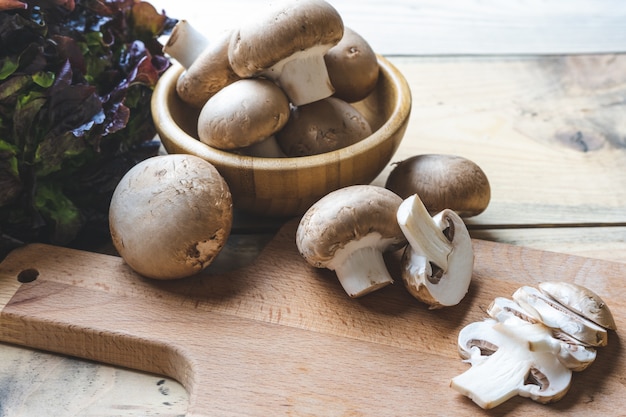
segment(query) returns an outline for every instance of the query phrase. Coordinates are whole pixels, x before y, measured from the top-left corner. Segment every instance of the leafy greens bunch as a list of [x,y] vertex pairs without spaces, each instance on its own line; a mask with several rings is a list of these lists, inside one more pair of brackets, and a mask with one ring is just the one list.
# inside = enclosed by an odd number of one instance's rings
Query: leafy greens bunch
[[137,0],[77,0],[72,10],[42,3],[23,9],[0,12],[0,259],[14,247],[29,242],[42,242],[69,246],[88,237],[108,235],[108,208],[111,196],[121,177],[136,163],[159,152],[150,110],[150,100],[154,86],[169,63],[157,38],[171,30],[176,21],[156,11],[151,4]]

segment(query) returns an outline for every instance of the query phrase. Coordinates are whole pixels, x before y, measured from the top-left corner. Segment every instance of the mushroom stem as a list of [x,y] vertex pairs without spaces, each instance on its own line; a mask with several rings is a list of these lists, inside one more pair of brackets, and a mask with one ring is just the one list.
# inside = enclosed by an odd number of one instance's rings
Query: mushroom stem
[[384,259],[382,249],[386,244],[377,243],[382,239],[379,233],[372,233],[358,240],[350,242],[343,248],[337,251],[333,260],[328,266],[329,269],[334,270],[341,284],[345,291],[350,297],[355,298],[359,297],[381,288],[394,282],[388,271]]
[[209,44],[209,40],[197,30],[186,20],[180,20],[174,27],[166,44],[163,48],[163,52],[168,54],[179,62],[186,69],[190,67],[196,59],[205,49]]
[[329,97],[334,93],[334,89],[330,81],[324,59],[324,53],[329,49],[330,45],[319,45],[303,51],[300,51],[280,61],[261,73],[261,74],[277,82],[283,89],[294,105],[298,106],[314,102]]
[[398,223],[412,248],[421,248],[427,258],[445,273],[448,271],[448,256],[451,254],[453,247],[450,240],[433,220],[423,203],[416,193],[403,201],[398,210],[397,215]]

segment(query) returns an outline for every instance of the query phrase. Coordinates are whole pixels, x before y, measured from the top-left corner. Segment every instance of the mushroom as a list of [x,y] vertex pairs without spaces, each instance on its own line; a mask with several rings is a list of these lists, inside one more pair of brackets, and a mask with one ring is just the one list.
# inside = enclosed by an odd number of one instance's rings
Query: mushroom
[[563,397],[570,387],[572,371],[562,364],[551,350],[553,345],[549,342],[552,338],[550,330],[541,324],[533,324],[515,317],[503,323],[493,319],[487,319],[469,324],[460,331],[458,339],[459,353],[472,365],[470,369],[452,379],[449,385],[458,392],[468,397],[483,409],[492,409],[516,395],[530,398],[538,402],[545,403],[556,401]]
[[607,329],[616,330],[616,324],[612,314],[607,305],[598,294],[583,286],[574,283],[566,282],[555,282],[550,281],[543,282],[538,285],[540,291],[570,310]]
[[228,47],[232,31],[225,31],[216,38],[211,43],[185,20],[181,20],[175,26],[168,41],[164,47],[164,51],[181,63],[186,70],[182,73],[177,81],[176,90],[180,99],[196,108],[201,108],[207,100],[223,88],[239,79],[230,66],[228,59]]
[[367,41],[360,34],[345,26],[343,36],[338,44],[329,49],[324,58],[331,83],[335,90],[334,96],[348,102],[360,101],[369,95],[374,89],[377,83],[380,71],[377,56]]
[[245,78],[261,76],[274,80],[282,87],[294,105],[303,105],[332,95],[334,90],[329,80],[323,56],[329,49],[341,40],[343,33],[343,22],[338,12],[328,3],[322,0],[292,0],[279,7],[273,7],[265,16],[257,17],[251,22],[234,31],[228,53],[231,66],[238,75]]
[[[472,364],[470,369],[451,380],[451,387],[470,398],[483,408],[495,407],[515,395],[525,396],[542,403],[556,401],[564,396],[569,387],[572,371],[583,371],[596,359],[596,346],[604,346],[607,338],[598,331],[599,326],[575,312],[570,311],[556,301],[546,296],[539,290],[529,286],[523,286],[514,292],[512,300],[501,297],[496,297],[487,310],[490,317],[480,322],[470,323],[459,332],[458,345],[460,356]],[[579,306],[580,295],[594,294],[593,302],[585,303],[594,313],[599,305],[602,310],[608,310],[603,301],[594,293],[584,287],[555,282],[540,284],[545,291],[557,293],[567,300],[574,294],[575,304]],[[582,309],[586,315],[588,307]]]
[[214,166],[199,157],[183,154],[153,156],[137,164],[127,172],[118,184],[111,199],[109,214],[110,231],[114,247],[129,266],[139,274],[156,279],[173,279],[186,277],[198,273],[211,264],[225,244],[230,233],[232,222],[232,200],[228,186]]
[[478,215],[487,208],[491,195],[489,182],[485,173],[477,164],[470,160],[460,156],[444,154],[424,154],[411,157],[396,164],[387,179],[385,186],[405,199],[414,194],[418,194],[430,213],[436,213],[447,208],[455,211],[462,217],[468,217]]
[[[552,334],[553,338],[546,338],[542,341],[547,345],[543,350],[550,350],[555,354],[564,366],[574,371],[581,371],[587,368],[596,358],[596,349],[592,347],[583,345],[578,341],[557,329],[552,329]],[[541,321],[531,315],[515,301],[502,297],[496,297],[487,310],[488,316],[501,322],[505,322],[515,317],[532,324],[542,323]],[[531,346],[532,349],[536,349],[536,346]]]
[[[224,150],[231,150],[247,147],[269,139],[287,123],[290,111],[289,102],[282,90],[271,81],[263,79],[241,79],[225,87],[209,99],[202,109],[198,118],[198,135],[200,140],[207,145]],[[278,156],[270,153],[264,156]]]
[[606,329],[600,326],[578,314],[573,312],[547,296],[537,289],[529,286],[521,286],[513,295],[513,299],[519,304],[528,312],[548,327],[559,330],[569,335],[584,344],[595,346],[605,346],[608,342],[608,335]]
[[401,262],[402,276],[405,286],[413,296],[429,305],[432,309],[456,305],[462,300],[469,288],[473,271],[474,255],[470,236],[462,219],[453,210],[445,209],[432,218],[416,193],[402,202],[397,212],[397,221],[409,244],[404,251]]
[[358,110],[345,101],[333,97],[329,97],[306,105],[292,108],[289,120],[283,128],[276,135],[276,140],[287,156],[303,156],[319,154],[343,148],[358,142],[372,133],[370,124]]
[[324,196],[310,207],[302,217],[296,232],[296,242],[299,252],[308,263],[317,268],[325,268],[335,271],[344,290],[351,297],[359,297],[381,288],[393,282],[385,264],[383,252],[393,251],[401,248],[407,243],[395,219],[395,214],[402,200],[394,193],[382,187],[371,185],[352,185],[334,191]]

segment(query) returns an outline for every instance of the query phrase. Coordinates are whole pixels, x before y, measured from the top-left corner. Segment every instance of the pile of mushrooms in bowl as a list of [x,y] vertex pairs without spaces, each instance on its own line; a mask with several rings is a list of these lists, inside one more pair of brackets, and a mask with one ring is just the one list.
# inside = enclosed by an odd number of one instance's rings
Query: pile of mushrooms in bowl
[[[383,171],[395,153],[405,133],[411,108],[411,94],[406,80],[390,62],[374,52],[364,39],[344,25],[337,11],[324,0],[293,0],[278,8],[271,7],[265,15],[224,33],[223,37],[209,42],[185,21],[181,21],[171,36],[166,51],[177,61],[161,78],[153,94],[152,111],[156,128],[167,152],[196,155],[214,165],[227,182],[232,194],[234,208],[251,213],[270,216],[300,216],[315,202],[330,192],[350,185],[370,183]],[[298,138],[317,137],[317,145],[303,142]],[[349,133],[348,142],[341,143],[338,138]],[[319,123],[338,119],[325,127]],[[273,53],[282,48],[284,52],[280,56]],[[368,75],[361,82],[357,74]],[[274,38],[258,39],[269,34]],[[351,87],[355,80],[362,84]]]

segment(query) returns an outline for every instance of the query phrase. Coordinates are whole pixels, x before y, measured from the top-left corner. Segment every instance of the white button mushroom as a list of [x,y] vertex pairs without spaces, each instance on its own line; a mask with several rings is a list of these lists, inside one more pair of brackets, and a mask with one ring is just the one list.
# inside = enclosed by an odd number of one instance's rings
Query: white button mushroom
[[207,145],[224,150],[231,150],[247,147],[268,139],[272,140],[273,135],[288,122],[290,110],[289,101],[281,89],[272,82],[264,79],[242,79],[225,87],[209,99],[202,109],[198,118],[198,135],[200,140]]
[[186,20],[181,20],[176,24],[168,41],[164,47],[164,51],[182,64],[186,69],[177,80],[176,91],[181,100],[194,107],[201,108],[207,100],[223,88],[239,79],[230,66],[228,59],[228,47],[232,31],[226,31],[210,42],[201,34],[194,29]]
[[411,294],[434,309],[458,304],[468,291],[473,271],[474,255],[470,236],[463,221],[454,211],[445,209],[432,218],[417,194],[403,200],[397,212],[397,221],[409,243],[402,257],[402,275],[404,283]]
[[139,274],[156,279],[172,279],[186,277],[199,272],[208,266],[222,249],[230,233],[232,222],[232,198],[226,182],[212,165],[203,159],[190,155],[177,154],[152,157],[139,163],[129,170],[117,185],[111,200],[109,214],[110,232],[115,248],[128,265]]
[[329,80],[323,56],[333,46],[341,40],[343,33],[343,22],[338,12],[328,3],[322,0],[293,0],[273,8],[264,16],[254,18],[254,20],[234,31],[229,50],[229,58],[231,66],[238,75],[244,78],[262,76],[276,81],[285,91],[293,104],[298,105],[310,103],[332,95],[334,91]]
[[329,50],[324,57],[331,83],[335,90],[334,96],[348,102],[355,102],[366,98],[374,89],[377,83],[380,71],[377,56],[367,41],[360,34],[345,26],[343,36],[340,42]]
[[369,123],[361,113],[347,102],[333,97],[329,97],[309,104],[292,108],[288,122],[276,135],[277,142],[286,155],[293,157],[319,154],[329,152],[349,146],[358,142],[371,134],[371,127]]
[[372,185],[353,185],[331,192],[312,205],[302,217],[296,232],[296,244],[301,254],[308,263],[318,268],[326,268],[335,271],[340,282],[349,297],[359,297],[390,284],[393,280],[386,267],[382,252],[397,250],[405,245],[406,241],[395,219],[395,213],[402,200],[395,194],[385,188]]

